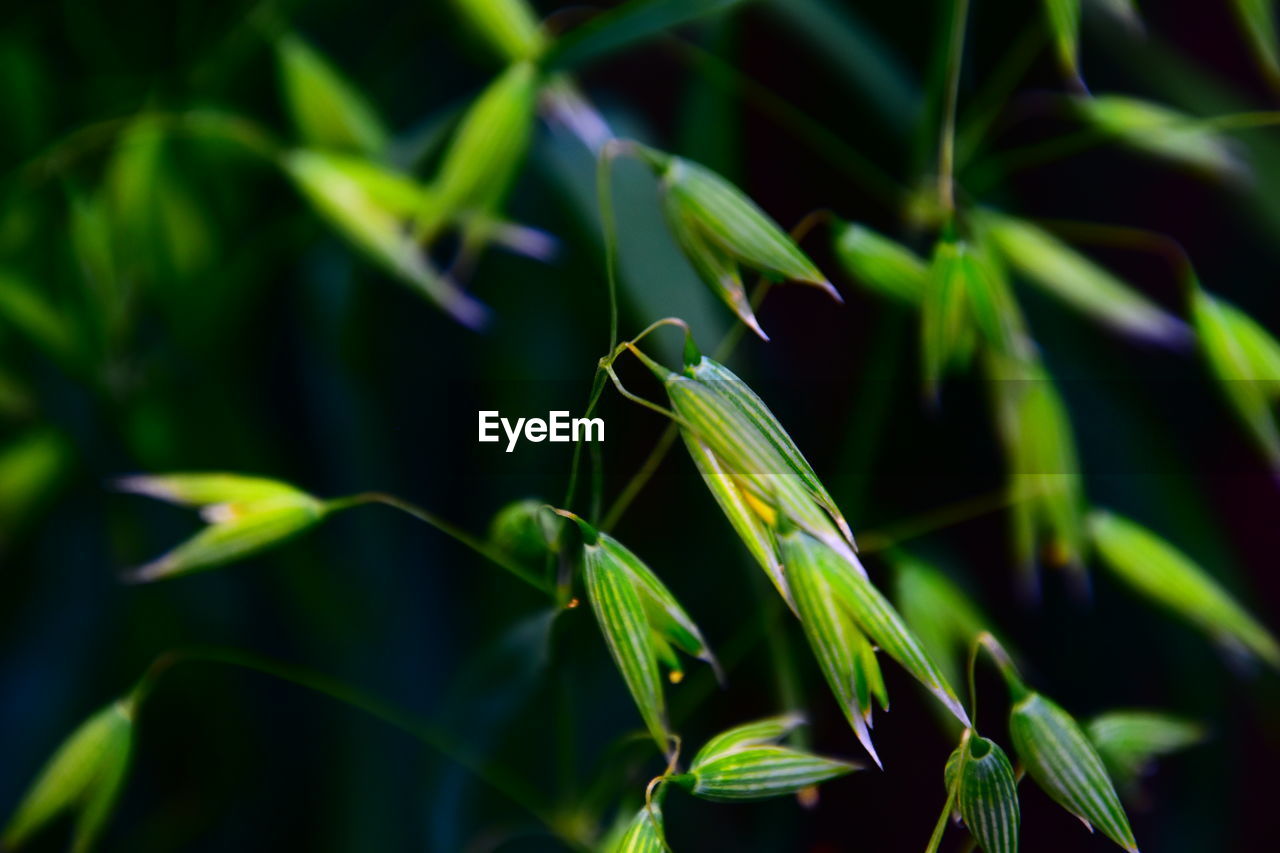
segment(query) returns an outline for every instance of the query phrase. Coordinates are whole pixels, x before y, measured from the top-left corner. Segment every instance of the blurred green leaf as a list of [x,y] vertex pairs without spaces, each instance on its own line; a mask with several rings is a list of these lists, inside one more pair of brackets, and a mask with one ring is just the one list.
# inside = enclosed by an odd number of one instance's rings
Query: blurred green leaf
[[77,333],[68,314],[53,304],[45,294],[47,291],[17,272],[0,268],[0,320],[16,329],[54,361],[65,366],[74,364],[80,355]]
[[296,34],[282,35],[275,43],[285,101],[302,142],[310,147],[374,156],[380,155],[386,147],[388,136],[374,110],[366,100],[323,56]]
[[20,847],[57,817],[65,813],[73,813],[76,819],[70,849],[75,853],[87,853],[94,845],[111,814],[128,770],[134,734],[132,707],[123,701],[117,701],[92,716],[69,736],[50,759],[20,802],[4,832],[3,843],[6,849]]
[[1185,749],[1202,741],[1205,736],[1203,728],[1196,723],[1164,713],[1138,710],[1119,710],[1098,715],[1087,723],[1086,731],[1115,783],[1122,789],[1131,788],[1155,759]]
[[1233,0],[1233,4],[1241,25],[1259,62],[1267,73],[1273,80],[1280,79],[1280,43],[1277,39],[1277,19],[1273,0]]
[[1201,349],[1226,398],[1274,469],[1280,470],[1280,431],[1277,427],[1273,408],[1280,395],[1280,343],[1265,329],[1240,309],[1198,287],[1194,287],[1191,299],[1193,323]]
[[905,622],[951,684],[962,683],[963,664],[975,638],[988,628],[986,619],[959,587],[933,566],[904,552],[896,551],[889,556],[895,571],[895,600]]
[[318,151],[296,150],[284,156],[284,167],[301,192],[340,233],[388,272],[420,291],[462,324],[473,328],[483,325],[487,317],[487,309],[434,270],[408,231],[408,221],[397,209],[399,203],[386,204],[388,186],[403,186],[402,182],[371,163],[358,161],[355,167],[351,158],[326,154]]
[[1197,626],[1228,647],[1250,652],[1274,667],[1280,668],[1280,646],[1271,633],[1251,616],[1209,575],[1196,563],[1152,532],[1129,520],[1109,512],[1097,511],[1089,517],[1089,529],[1102,561],[1122,580],[1144,596],[1166,607],[1180,617]]
[[616,55],[628,46],[702,17],[721,12],[739,4],[744,0],[631,0],[600,14],[556,40],[544,59],[546,67],[557,70],[580,67],[607,55]]
[[519,61],[536,59],[546,47],[547,40],[533,8],[524,0],[454,0],[460,11],[477,32],[487,40],[492,48],[508,61]]
[[1079,77],[1079,39],[1081,8],[1081,0],[1043,0],[1059,62],[1064,71],[1074,78]]
[[1075,107],[1082,119],[1107,136],[1113,137],[1134,150],[1221,178],[1240,177],[1246,168],[1227,140],[1193,118],[1166,106],[1132,97],[1116,95],[1100,95],[1074,99]]
[[919,305],[923,300],[929,281],[929,269],[927,263],[908,248],[864,226],[853,222],[836,228],[834,245],[836,256],[848,274],[875,291],[909,305]]
[[0,450],[0,545],[36,513],[53,492],[70,461],[70,451],[65,440],[51,428],[40,426],[31,429],[16,438],[8,439]]
[[1044,230],[1025,220],[987,210],[979,216],[985,232],[1002,256],[1029,281],[1100,322],[1126,334],[1168,345],[1178,345],[1190,336],[1186,325],[1163,310],[1110,273]]

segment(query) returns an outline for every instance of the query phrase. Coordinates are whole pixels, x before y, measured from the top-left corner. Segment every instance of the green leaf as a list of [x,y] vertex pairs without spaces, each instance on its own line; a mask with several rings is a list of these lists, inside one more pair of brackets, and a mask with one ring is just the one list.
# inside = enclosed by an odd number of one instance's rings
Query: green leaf
[[833,594],[867,636],[938,698],[965,726],[969,725],[968,717],[953,690],[929,655],[886,598],[873,586],[855,557],[827,546],[802,530],[793,529],[779,537],[785,564],[790,572],[804,572],[821,573],[830,586]]
[[33,427],[25,432],[8,439],[0,449],[0,545],[27,521],[33,518],[53,493],[59,481],[69,466],[71,455],[67,441],[53,429],[46,427]]
[[986,853],[1016,853],[1019,845],[1020,811],[1014,772],[1008,757],[995,741],[966,732],[962,742],[949,760],[944,773],[949,788],[956,786],[956,808],[974,838]]
[[1054,800],[1089,826],[1095,826],[1124,849],[1136,852],[1137,847],[1126,815],[1100,757],[1076,721],[1058,705],[1040,694],[1029,692],[1015,702],[1010,715],[1010,734],[1017,754],[1031,776]]
[[969,288],[978,276],[966,243],[945,238],[938,242],[930,265],[928,281],[921,304],[921,355],[926,393],[931,396],[935,394],[942,377],[952,368],[965,360],[971,351],[973,332]]
[[511,61],[532,60],[542,53],[548,41],[533,9],[525,0],[454,0],[459,9],[472,25],[504,59]]
[[673,777],[672,781],[687,788],[695,795],[709,800],[728,801],[754,800],[796,793],[805,788],[845,775],[861,768],[858,764],[822,757],[787,747],[772,745],[744,747],[714,756],[690,769],[689,773]]
[[88,853],[105,826],[126,776],[132,750],[133,732],[133,709],[122,701],[117,701],[90,717],[56,751],[26,793],[4,831],[3,845],[7,850],[22,845],[58,816],[71,811],[76,816],[71,848],[74,853]]
[[614,843],[606,843],[602,849],[608,853],[663,853],[670,849],[665,840],[660,807],[655,802],[651,810],[642,806],[627,826],[623,834]]
[[923,300],[929,281],[929,268],[927,263],[908,248],[864,226],[854,223],[848,223],[836,229],[834,246],[836,257],[848,274],[875,291],[909,305],[919,305]]
[[1025,220],[985,210],[980,216],[985,232],[1002,256],[1029,281],[1100,322],[1125,334],[1167,345],[1182,344],[1188,337],[1187,326],[1129,287],[1116,277],[1044,230]]
[[826,278],[788,235],[749,198],[725,179],[704,167],[681,158],[655,154],[651,155],[661,165],[662,185],[668,204],[678,210],[681,216],[699,230],[708,241],[716,245],[742,264],[783,281],[796,281],[820,287],[839,301],[840,297]]
[[1176,752],[1201,742],[1205,736],[1203,727],[1194,722],[1159,712],[1136,710],[1109,711],[1087,722],[1086,731],[1113,779],[1121,789],[1132,787],[1150,764],[1158,757]]
[[763,435],[787,464],[789,470],[798,476],[816,501],[825,509],[850,544],[854,542],[853,534],[835,502],[793,440],[761,398],[742,380],[723,365],[704,355],[697,363],[686,365],[686,373],[709,388],[740,413],[759,433]]
[[1102,133],[1113,137],[1134,150],[1202,172],[1225,178],[1240,175],[1245,168],[1227,141],[1193,118],[1163,105],[1125,96],[1102,95],[1076,99],[1075,106],[1082,118]]
[[351,158],[331,155],[318,151],[296,150],[284,156],[283,165],[302,193],[323,217],[357,248],[391,274],[420,291],[462,324],[474,328],[484,324],[488,310],[434,270],[408,231],[408,221],[396,204],[387,204],[388,187],[402,183],[373,164],[365,162],[354,166]]
[[387,133],[368,102],[328,61],[296,34],[287,34],[277,40],[276,49],[285,101],[300,136],[305,144],[312,147],[375,156],[382,153],[387,143]]
[[1147,598],[1166,607],[1181,618],[1202,629],[1219,642],[1230,647],[1250,652],[1274,667],[1280,668],[1280,648],[1272,634],[1232,598],[1217,582],[1192,560],[1146,528],[1113,513],[1098,510],[1089,517],[1089,529],[1099,555],[1116,576]]
[[1243,311],[1197,287],[1192,296],[1193,323],[1200,346],[1227,399],[1273,468],[1280,469],[1280,431],[1276,424],[1273,407],[1280,394],[1280,343]]
[[1234,6],[1241,25],[1249,39],[1254,52],[1266,71],[1273,79],[1280,78],[1280,43],[1277,39],[1277,25],[1274,0],[1234,0]]
[[792,713],[762,719],[737,726],[720,733],[706,742],[692,760],[691,766],[695,768],[712,759],[744,748],[777,743],[797,728],[805,724],[803,715]]
[[1045,0],[1045,8],[1059,61],[1063,70],[1074,78],[1079,77],[1079,36],[1081,9],[1080,0]]
[[66,365],[74,363],[79,353],[76,328],[71,321],[71,316],[50,301],[46,292],[34,282],[12,271],[0,269],[0,320],[17,330],[54,361]]
[[445,154],[432,188],[435,195],[433,203],[416,224],[418,235],[425,240],[430,239],[446,220],[473,214],[491,214],[498,208],[510,187],[523,160],[533,125],[539,84],[539,72],[531,63],[515,63],[488,86],[463,117]]

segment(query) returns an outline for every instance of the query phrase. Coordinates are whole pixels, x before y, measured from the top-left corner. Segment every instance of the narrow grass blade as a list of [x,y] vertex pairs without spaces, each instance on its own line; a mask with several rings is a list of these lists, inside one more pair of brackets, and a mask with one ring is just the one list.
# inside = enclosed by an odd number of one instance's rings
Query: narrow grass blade
[[822,572],[841,605],[845,607],[863,632],[931,692],[967,727],[969,723],[968,717],[950,685],[932,659],[889,602],[871,583],[853,556],[828,547],[803,531],[796,529],[780,536],[784,563],[790,572],[803,571]]
[[987,211],[982,214],[983,229],[1001,255],[1027,280],[1098,321],[1125,334],[1169,346],[1181,345],[1189,339],[1189,330],[1183,322],[1163,310],[1110,273],[1044,230],[1022,219]]
[[63,364],[75,363],[79,350],[75,327],[70,323],[68,314],[49,301],[42,290],[35,283],[12,271],[0,269],[0,322],[16,330],[53,359]]
[[725,179],[698,164],[676,157],[667,157],[662,172],[663,189],[672,204],[711,241],[741,263],[780,280],[807,283],[820,287],[839,300],[839,296],[826,278],[790,237],[749,198]]
[[731,728],[709,739],[697,753],[691,763],[691,767],[696,768],[709,761],[731,752],[750,747],[773,744],[777,743],[797,728],[805,724],[803,715],[792,713],[762,719]]
[[[715,658],[697,626],[669,590],[637,556],[615,539],[604,533],[598,533],[599,545],[612,559],[618,567],[628,573],[643,605],[646,618],[652,628],[666,641],[673,644],[682,651],[709,664],[719,674],[719,668]],[[672,669],[673,680],[679,680],[679,667]]]
[[328,61],[296,34],[286,34],[276,41],[276,50],[285,101],[302,141],[310,147],[376,156],[386,148],[387,133],[368,102]]
[[1192,560],[1146,528],[1113,513],[1098,511],[1090,515],[1089,529],[1100,556],[1114,574],[1144,596],[1164,606],[1183,619],[1198,627],[1228,647],[1247,651],[1274,667],[1280,668],[1280,647],[1273,635],[1232,598],[1217,582]]
[[920,305],[930,280],[928,263],[906,247],[865,226],[854,223],[846,223],[835,231],[834,249],[836,257],[849,275],[866,286],[882,294],[908,305]]
[[793,606],[792,596],[785,577],[772,530],[759,511],[759,502],[750,498],[746,485],[726,468],[724,464],[705,443],[685,430],[680,431],[691,458],[709,490],[736,533],[746,546],[749,552],[766,572],[777,589],[789,606]]
[[607,549],[599,543],[586,542],[584,546],[584,575],[588,596],[611,654],[638,708],[647,728],[663,753],[670,748],[670,733],[667,725],[665,700],[659,675],[657,652],[642,600],[629,570]]
[[964,740],[948,762],[945,774],[949,785],[956,785],[956,808],[974,838],[986,853],[1016,853],[1019,845],[1020,813],[1016,781],[1010,761],[998,744],[986,738],[967,733]]
[[508,61],[534,60],[546,48],[547,40],[533,8],[524,0],[454,0],[460,11],[477,33],[483,37],[498,54]]
[[755,800],[796,793],[802,789],[845,775],[861,768],[857,764],[818,756],[783,746],[749,746],[716,756],[672,779],[673,783],[686,787],[695,795],[709,800],[730,801]]
[[1166,713],[1138,710],[1122,710],[1104,713],[1087,722],[1086,731],[1113,780],[1122,789],[1131,788],[1157,758],[1188,748],[1205,740],[1204,728],[1196,723]]
[[76,814],[71,848],[74,853],[87,853],[105,826],[126,776],[132,750],[133,734],[132,710],[124,701],[113,703],[88,719],[56,751],[26,793],[4,830],[3,848],[13,849],[23,845],[56,817],[68,812]]
[[1079,78],[1079,38],[1081,7],[1081,0],[1044,0],[1046,12],[1059,62],[1064,72],[1075,78]]
[[302,193],[323,217],[357,248],[391,274],[420,291],[462,324],[474,328],[482,326],[487,318],[487,309],[434,270],[407,231],[408,223],[382,200],[385,183],[371,185],[368,180],[369,168],[353,170],[349,158],[333,157],[317,151],[295,150],[284,157],[284,168]]
[[539,79],[539,71],[531,63],[518,63],[513,65],[485,89],[463,118],[445,154],[438,174],[432,185],[437,201],[416,224],[418,236],[425,241],[433,236],[446,218],[452,218],[475,212],[490,213],[497,208],[508,191],[525,153],[534,121]]
[[637,811],[619,839],[602,847],[604,853],[664,853],[670,850],[664,836],[661,808],[655,803],[651,808],[643,807]]
[[1280,343],[1243,311],[1197,287],[1192,297],[1193,321],[1200,347],[1226,398],[1274,469],[1280,471],[1280,430],[1277,426],[1273,408],[1280,395]]
[[[871,715],[870,692],[864,659],[860,653],[861,646],[869,645],[848,611],[842,604],[836,591],[814,560],[797,558],[784,544],[784,554],[796,610],[813,653],[842,711],[858,739],[878,766],[882,765],[871,739],[868,722]],[[789,536],[805,535],[797,531]]]
[[1058,705],[1040,694],[1029,692],[1017,701],[1011,710],[1009,729],[1018,756],[1031,776],[1054,800],[1089,826],[1095,826],[1124,849],[1136,852],[1137,847],[1126,815],[1100,757],[1076,721]]
[[1208,129],[1191,117],[1163,105],[1125,96],[1103,95],[1077,99],[1074,104],[1081,117],[1100,132],[1116,139],[1134,150],[1220,178],[1239,178],[1245,173],[1245,166],[1226,139]]
[[853,534],[833,499],[822,484],[816,473],[787,432],[761,398],[744,382],[723,365],[704,355],[698,362],[686,366],[686,373],[705,385],[740,412],[768,441],[787,464],[788,468],[799,477],[814,498],[827,511],[850,544],[854,542]]
[[584,65],[602,57],[614,54],[637,42],[657,35],[681,24],[724,11],[744,1],[742,0],[629,0],[597,16],[559,39],[546,58],[546,64],[557,69],[571,68]]
[[1233,0],[1236,14],[1258,60],[1273,81],[1280,79],[1280,42],[1277,38],[1277,22],[1274,2],[1270,0]]
[[698,276],[712,291],[715,295],[733,311],[743,323],[762,339],[768,341],[768,336],[760,327],[746,292],[737,263],[730,254],[707,240],[692,221],[687,217],[683,208],[669,195],[664,198],[664,210],[669,228],[678,246],[688,260]]

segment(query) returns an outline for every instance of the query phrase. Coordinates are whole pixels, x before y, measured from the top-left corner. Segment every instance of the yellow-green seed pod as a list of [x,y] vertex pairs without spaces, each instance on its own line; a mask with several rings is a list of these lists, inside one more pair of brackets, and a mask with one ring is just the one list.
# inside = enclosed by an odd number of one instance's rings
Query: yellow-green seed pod
[[525,0],[455,0],[460,11],[478,33],[507,61],[535,60],[546,47],[547,40],[533,10]]
[[415,227],[420,239],[429,240],[448,220],[478,213],[492,213],[500,204],[509,189],[526,150],[534,119],[540,75],[531,63],[521,62],[513,65],[485,89],[463,118],[447,150],[432,188],[435,197],[432,206],[419,217]]
[[948,789],[955,789],[955,809],[985,853],[1017,853],[1019,845],[1020,810],[1013,768],[1005,752],[992,740],[979,736],[970,729],[965,732],[959,745],[947,762],[944,775]]
[[296,34],[286,34],[276,41],[282,91],[294,124],[304,144],[316,148],[375,156],[382,153],[387,144],[387,134],[372,108],[359,92],[321,55]]
[[113,703],[91,717],[69,736],[49,760],[29,789],[7,825],[0,846],[15,850],[57,817],[69,813],[75,815],[71,849],[75,853],[87,853],[104,828],[114,806],[128,770],[134,734],[133,709],[122,699]]
[[860,769],[861,765],[815,755],[799,750],[777,745],[760,745],[743,747],[709,757],[691,767],[688,773],[677,775],[670,780],[701,798],[716,801],[750,801],[797,793],[803,789],[843,776]]
[[664,837],[662,814],[660,806],[655,802],[653,805],[639,809],[617,838],[608,838],[600,849],[606,853],[665,853],[670,849]]
[[532,499],[526,499],[510,503],[499,510],[490,523],[490,541],[503,552],[523,560],[530,561],[544,557],[554,547],[557,537],[557,527],[554,517],[546,508],[545,502]]

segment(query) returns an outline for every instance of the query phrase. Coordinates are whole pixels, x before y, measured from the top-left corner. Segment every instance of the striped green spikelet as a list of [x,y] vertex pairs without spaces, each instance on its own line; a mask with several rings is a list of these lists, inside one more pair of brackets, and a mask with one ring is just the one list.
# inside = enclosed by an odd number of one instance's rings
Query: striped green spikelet
[[1014,704],[1010,714],[1009,731],[1017,754],[1029,774],[1050,797],[1089,826],[1095,826],[1124,849],[1136,852],[1137,847],[1126,815],[1112,782],[1098,753],[1073,717],[1051,700],[1035,692],[1026,692]]
[[1007,755],[995,742],[977,735],[970,730],[965,733],[960,744],[949,759],[944,774],[948,789],[955,789],[955,808],[982,849],[988,853],[1016,853],[1019,845],[1020,810],[1015,775]]

